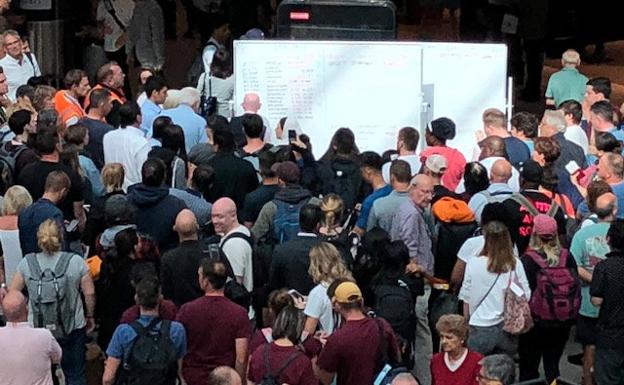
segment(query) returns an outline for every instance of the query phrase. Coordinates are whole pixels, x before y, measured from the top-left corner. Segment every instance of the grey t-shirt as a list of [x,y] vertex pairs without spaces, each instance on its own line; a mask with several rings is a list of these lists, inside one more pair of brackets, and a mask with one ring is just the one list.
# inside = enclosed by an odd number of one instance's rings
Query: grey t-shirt
[[[70,303],[75,303],[75,317],[74,330],[80,329],[86,326],[86,321],[84,315],[83,306],[80,294],[80,290],[81,280],[84,275],[89,274],[89,270],[85,260],[75,253],[70,260],[66,273],[68,281],[67,295]],[[38,253],[37,258],[42,271],[49,268],[53,270],[60,257],[61,253],[57,253],[49,255]],[[26,258],[22,258],[17,268],[23,277],[26,283],[32,276]],[[28,319],[29,323],[33,324],[32,308],[29,305],[29,315]],[[29,293],[32,299],[37,293]]]

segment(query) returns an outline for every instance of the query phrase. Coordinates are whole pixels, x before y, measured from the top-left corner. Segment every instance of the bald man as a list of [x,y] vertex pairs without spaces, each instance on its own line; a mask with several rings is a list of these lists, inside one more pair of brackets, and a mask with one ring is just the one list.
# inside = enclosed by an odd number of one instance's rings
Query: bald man
[[225,366],[221,366],[214,369],[210,374],[207,381],[207,385],[242,385],[241,379],[239,375],[235,370],[230,367]]
[[235,138],[235,142],[239,148],[244,147],[247,143],[242,123],[242,119],[245,114],[256,114],[261,116],[263,122],[264,130],[262,137],[265,143],[270,143],[272,135],[271,136],[272,127],[269,122],[264,116],[260,115],[259,111],[262,107],[260,96],[255,92],[245,93],[241,106],[243,110],[243,114],[232,118],[229,127]]
[[52,385],[51,364],[61,363],[62,350],[50,331],[44,328],[32,328],[27,321],[28,315],[27,301],[20,291],[10,290],[2,302],[2,308],[8,322],[7,327],[0,327],[0,351],[10,353],[4,354],[0,360],[0,384],[7,385],[20,385],[27,384]]
[[506,159],[497,159],[494,162],[489,173],[490,181],[490,186],[485,190],[473,195],[469,202],[469,206],[473,212],[477,221],[481,222],[481,212],[487,203],[501,202],[511,197],[514,192],[508,183],[512,176],[513,167],[511,165]]
[[[411,180],[409,190],[409,200],[402,204],[397,211],[393,219],[390,233],[392,241],[402,240],[408,248],[411,261],[408,267],[408,272],[425,276],[434,276],[434,259],[432,251],[432,244],[431,235],[424,218],[424,210],[429,207],[433,196],[434,186],[434,181],[430,176],[423,174],[418,174]],[[432,346],[431,333],[428,320],[428,304],[432,286],[426,283],[424,295],[417,298],[415,310],[417,321],[415,344],[415,371],[422,374],[424,383],[430,383],[430,371],[429,367],[432,354]]]
[[172,300],[178,308],[184,304],[203,295],[203,291],[200,287],[197,278],[197,271],[200,262],[203,257],[209,257],[208,253],[203,248],[198,239],[198,233],[199,227],[195,215],[188,209],[184,209],[177,215],[173,229],[178,234],[179,244],[177,247],[166,252],[162,257],[161,271],[162,293],[164,298]]
[[[231,266],[236,279],[240,283],[251,293],[254,286],[252,264],[252,254],[253,240],[249,229],[239,223],[237,216],[237,207],[233,200],[229,198],[221,198],[214,202],[211,215],[216,234],[221,235],[220,247],[227,258]],[[253,309],[250,309],[250,318],[254,317]]]
[[392,379],[391,385],[419,385],[418,381],[416,380],[412,374],[408,373],[401,373],[397,375],[396,375],[393,380]]

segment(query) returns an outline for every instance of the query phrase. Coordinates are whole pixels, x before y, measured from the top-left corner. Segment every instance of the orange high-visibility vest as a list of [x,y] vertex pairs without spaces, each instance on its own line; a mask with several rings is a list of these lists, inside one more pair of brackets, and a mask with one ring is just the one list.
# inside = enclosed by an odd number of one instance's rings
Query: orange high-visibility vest
[[76,123],[86,115],[80,104],[76,99],[69,95],[68,91],[62,90],[57,92],[54,98],[55,109],[59,113],[59,117],[62,125],[64,128],[68,126]]

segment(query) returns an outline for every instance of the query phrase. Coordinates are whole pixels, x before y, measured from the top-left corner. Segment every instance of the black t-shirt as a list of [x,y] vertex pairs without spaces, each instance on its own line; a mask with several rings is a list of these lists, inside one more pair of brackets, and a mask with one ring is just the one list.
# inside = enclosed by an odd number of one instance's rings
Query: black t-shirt
[[[510,234],[517,247],[520,254],[523,254],[528,246],[533,228],[533,217],[526,208],[522,207],[519,203],[511,199],[508,199],[503,202],[507,213],[510,217],[508,223],[510,227]],[[545,214],[549,211],[552,200],[545,195],[535,190],[525,190],[520,193],[533,203],[538,212]],[[554,217],[557,223],[559,234],[565,234],[565,216],[563,211],[560,207]]]
[[18,177],[18,183],[27,189],[35,201],[42,197],[44,192],[46,179],[49,174],[54,171],[62,171],[66,173],[70,179],[71,183],[71,187],[67,197],[57,205],[63,213],[65,219],[70,221],[74,219],[73,202],[83,202],[83,184],[81,176],[72,170],[69,166],[59,163],[44,161],[40,160],[29,164],[22,170]]
[[256,221],[263,206],[274,198],[275,194],[279,189],[279,185],[261,185],[261,186],[249,194],[245,197],[242,215],[243,222],[254,222]]
[[593,297],[598,297],[603,299],[598,318],[597,325],[596,345],[599,347],[622,349],[624,345],[624,294],[624,281],[622,278],[624,275],[624,256],[620,254],[610,253],[607,259],[599,263],[595,268],[590,289],[590,295]]

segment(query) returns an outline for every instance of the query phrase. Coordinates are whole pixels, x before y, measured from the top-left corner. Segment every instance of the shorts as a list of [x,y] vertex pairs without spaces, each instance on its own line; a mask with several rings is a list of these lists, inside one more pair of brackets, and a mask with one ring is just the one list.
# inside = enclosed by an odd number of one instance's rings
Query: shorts
[[593,345],[597,344],[596,343],[596,332],[597,318],[582,316],[584,315],[579,315],[576,324],[576,340],[584,346]]

